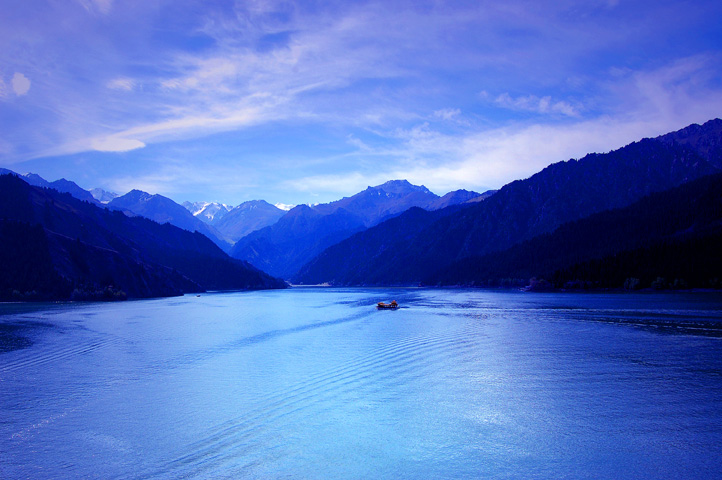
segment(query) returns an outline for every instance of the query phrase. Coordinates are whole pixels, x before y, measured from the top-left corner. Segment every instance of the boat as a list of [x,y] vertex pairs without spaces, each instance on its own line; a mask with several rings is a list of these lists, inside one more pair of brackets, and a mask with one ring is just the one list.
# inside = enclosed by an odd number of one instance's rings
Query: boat
[[379,309],[396,309],[400,306],[398,304],[394,299],[392,302],[388,303],[382,302],[378,302],[377,307]]

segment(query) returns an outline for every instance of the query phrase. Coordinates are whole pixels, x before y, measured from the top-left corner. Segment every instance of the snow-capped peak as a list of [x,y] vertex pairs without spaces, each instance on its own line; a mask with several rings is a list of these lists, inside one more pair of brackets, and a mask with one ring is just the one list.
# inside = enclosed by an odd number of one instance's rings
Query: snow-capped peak
[[232,207],[228,205],[215,202],[185,202],[181,204],[195,216],[207,223],[211,223],[212,221],[220,219],[232,209]]
[[94,198],[104,205],[108,203],[119,196],[117,193],[104,190],[100,188],[93,188],[90,192]]

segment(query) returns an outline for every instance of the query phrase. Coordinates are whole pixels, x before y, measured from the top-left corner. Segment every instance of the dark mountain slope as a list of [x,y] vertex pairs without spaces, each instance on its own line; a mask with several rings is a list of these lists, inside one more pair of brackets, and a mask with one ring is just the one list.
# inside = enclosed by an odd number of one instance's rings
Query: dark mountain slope
[[291,278],[293,283],[302,284],[312,284],[329,283],[337,285],[353,285],[382,283],[388,272],[384,265],[368,261],[389,250],[400,249],[424,229],[436,221],[465,207],[461,205],[455,205],[442,210],[428,211],[418,207],[413,207],[400,215],[369,229],[360,232],[328,248],[303,267],[298,273]]
[[259,268],[281,278],[288,278],[313,257],[326,248],[365,228],[363,219],[343,209],[339,209],[328,215],[323,215],[306,205],[299,205],[291,210],[273,225],[251,233],[236,243],[231,252],[233,258],[242,258]]
[[190,232],[199,232],[209,238],[217,245],[225,251],[230,249],[230,243],[222,239],[220,234],[212,227],[192,215],[187,209],[168,198],[161,195],[154,195],[138,190],[132,190],[131,192],[113,199],[106,206],[111,209],[124,211],[153,220],[158,223],[167,223]]
[[[424,279],[424,283],[435,285],[499,285],[510,279],[525,281],[532,277],[551,279],[558,288],[569,282],[607,287],[622,287],[625,279],[631,277],[642,278],[647,287],[656,276],[670,275],[667,263],[658,255],[653,261],[651,252],[661,248],[667,252],[674,244],[678,249],[671,256],[687,262],[687,274],[683,278],[709,284],[709,280],[715,277],[722,278],[722,256],[719,249],[715,253],[689,250],[691,245],[706,245],[722,231],[722,173],[699,179],[667,191],[652,194],[627,207],[599,213],[561,226],[552,233],[539,236],[503,251],[483,256],[468,257]],[[647,256],[647,264],[640,261],[620,260],[623,253],[635,251],[640,258]],[[618,274],[591,273],[593,261],[599,270],[613,264]],[[716,274],[706,273],[715,264]],[[690,275],[690,270],[698,273]]]
[[[270,277],[247,264],[230,258],[207,238],[199,233],[191,233],[168,224],[162,225],[142,217],[128,217],[121,212],[106,210],[50,189],[32,187],[16,176],[0,175],[0,218],[3,222],[3,246],[11,244],[22,247],[16,238],[25,238],[28,245],[36,245],[41,251],[31,253],[45,259],[24,274],[31,275],[31,270],[48,278],[52,277],[47,271],[47,258],[51,259],[52,268],[72,288],[103,288],[111,283],[131,296],[160,296],[207,289],[272,288],[283,286],[281,282]],[[23,262],[15,262],[13,269],[2,270],[6,288],[21,289],[27,286],[12,287],[9,271],[22,277]],[[29,252],[16,250],[17,259]],[[49,292],[51,297],[58,292]]]
[[722,287],[722,258],[719,254],[719,247],[722,243],[722,228],[718,224],[701,234],[675,236],[634,250],[620,252],[610,256],[581,263],[555,272],[549,277],[552,285],[561,288],[617,288],[634,289],[645,288],[662,289],[713,288],[718,289]]
[[0,300],[21,300],[25,298],[67,298],[71,295],[73,285],[59,274],[53,266],[47,239],[44,229],[38,224],[32,225],[22,222],[0,219],[0,263],[2,267],[2,273],[0,277]]
[[[512,182],[486,200],[435,221],[406,242],[365,259],[363,265],[352,265],[345,271],[328,271],[328,278],[315,279],[324,282],[331,278],[350,285],[349,279],[359,277],[354,272],[362,269],[369,272],[388,272],[384,277],[374,273],[373,278],[357,279],[351,284],[416,284],[437,270],[471,255],[481,255],[506,249],[515,244],[552,231],[564,223],[606,210],[626,206],[648,194],[668,189],[699,177],[717,172],[722,166],[718,157],[699,147],[711,138],[719,138],[722,122],[715,120],[695,130],[694,136],[677,131],[679,143],[659,139],[646,139],[606,154],[590,154],[581,159],[553,164],[528,179]],[[338,256],[350,255],[361,246],[348,244],[346,253],[337,252]]]
[[75,183],[64,178],[51,182],[46,180],[37,174],[29,173],[21,175],[11,170],[0,168],[0,175],[9,174],[17,176],[21,178],[32,186],[38,186],[44,188],[51,188],[63,193],[68,193],[80,200],[99,205],[100,204],[89,191],[83,189]]
[[62,178],[60,179],[49,183],[48,187],[63,193],[68,193],[77,199],[98,205],[99,203],[88,190],[83,189],[74,182]]
[[714,119],[707,122],[703,125],[693,124],[678,131],[674,132],[658,137],[658,140],[670,145],[676,144],[690,147],[708,161],[722,169],[722,119]]
[[375,187],[369,187],[360,193],[331,203],[312,206],[302,205],[296,207],[287,213],[275,224],[252,233],[239,240],[230,252],[232,257],[246,260],[273,275],[289,278],[293,275],[306,263],[326,248],[347,238],[355,233],[386,219],[391,218],[415,206],[426,208],[440,198],[422,186],[415,186],[404,180],[394,180]]

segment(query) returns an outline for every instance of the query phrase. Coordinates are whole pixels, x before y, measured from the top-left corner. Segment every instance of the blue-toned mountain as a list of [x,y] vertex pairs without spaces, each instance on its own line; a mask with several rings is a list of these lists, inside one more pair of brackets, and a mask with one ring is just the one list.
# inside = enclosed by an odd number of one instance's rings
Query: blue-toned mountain
[[262,200],[255,200],[245,202],[233,208],[220,218],[214,219],[211,223],[226,239],[234,243],[243,237],[257,230],[274,224],[287,213],[286,212]]
[[337,201],[313,206],[314,210],[323,215],[328,215],[340,209],[344,210],[363,219],[364,225],[368,227],[376,224],[383,220],[399,214],[415,206],[427,209],[441,197],[431,192],[424,186],[417,186],[410,183],[406,180],[392,180],[380,185],[371,187],[350,197],[346,197]]
[[18,176],[31,185],[46,188],[51,188],[60,192],[68,193],[80,200],[95,204],[100,204],[89,191],[83,189],[74,182],[62,178],[56,181],[50,182],[38,175],[33,173],[29,173],[22,175],[4,168],[0,168],[0,174],[9,174]]
[[76,199],[70,195],[45,188],[33,187],[15,175],[1,175],[0,180],[0,258],[3,268],[0,272],[0,297],[22,299],[69,298],[74,290],[80,297],[100,291],[112,294],[121,291],[132,297],[164,296],[213,289],[282,288],[284,284],[244,262],[232,259],[202,234],[189,232],[168,224],[162,225],[142,217],[129,217],[119,211],[113,211]]
[[[292,283],[308,285],[326,283],[337,285],[350,285],[383,284],[386,277],[395,275],[389,269],[397,268],[395,264],[384,265],[376,262],[369,263],[369,259],[377,258],[387,250],[397,248],[411,241],[425,229],[438,220],[470,206],[466,204],[460,204],[433,211],[428,211],[418,207],[412,207],[405,212],[376,226],[360,232],[328,248],[301,268],[299,272],[290,277]],[[405,266],[406,270],[420,269],[421,273],[430,270],[429,266],[416,262]]]
[[[413,185],[405,180],[394,180],[375,187],[370,187],[355,195],[330,203],[311,206],[305,205],[297,206],[282,217],[277,223],[249,234],[238,241],[230,252],[231,256],[248,261],[257,267],[273,275],[288,279],[305,264],[328,247],[386,219],[392,218],[413,207],[432,208],[440,198],[425,187]],[[459,194],[451,197],[448,201],[458,201],[467,200],[468,195]]]
[[105,190],[101,188],[94,188],[90,190],[91,195],[99,202],[102,204],[106,204],[115,198],[119,196],[117,193]]
[[639,141],[607,154],[590,154],[579,160],[571,160],[551,165],[528,179],[512,182],[484,201],[438,219],[409,238],[400,238],[352,264],[341,259],[351,257],[369,241],[368,235],[387,237],[388,221],[378,225],[362,235],[357,235],[332,252],[333,257],[304,267],[303,274],[294,278],[305,283],[369,284],[388,285],[417,284],[437,270],[474,255],[482,255],[506,249],[516,244],[542,234],[551,232],[564,223],[582,218],[602,211],[626,206],[651,193],[666,190],[694,179],[720,171],[722,167],[719,151],[722,121],[716,119],[699,126],[692,126],[665,136]]
[[427,206],[426,210],[437,210],[445,208],[449,206],[467,203],[480,202],[494,194],[497,190],[491,190],[487,191],[482,194],[475,192],[461,189],[447,193],[447,194],[437,199]]
[[233,207],[217,202],[190,202],[186,201],[181,204],[196,217],[208,224],[213,224],[213,222],[219,220],[233,208]]
[[671,285],[706,288],[722,286],[722,255],[720,249],[722,234],[722,173],[702,177],[669,190],[651,194],[627,207],[605,211],[562,225],[552,233],[541,235],[501,252],[465,258],[425,278],[424,284],[434,285],[497,286],[507,283],[525,285],[533,276],[558,288],[623,288],[646,288],[654,283],[661,288],[659,278],[665,278]]
[[223,239],[221,235],[212,227],[194,216],[187,209],[168,198],[158,194],[151,194],[138,190],[132,190],[131,192],[113,199],[107,204],[108,208],[144,217],[155,221],[161,224],[167,223],[191,232],[198,231],[209,238],[226,252],[230,249],[231,244]]
[[277,277],[288,278],[301,266],[327,247],[336,243],[365,228],[363,219],[343,209],[338,209],[332,213],[325,215],[306,205],[300,205],[293,208],[274,224],[249,234],[236,243],[230,253],[232,257],[245,260],[257,267]]

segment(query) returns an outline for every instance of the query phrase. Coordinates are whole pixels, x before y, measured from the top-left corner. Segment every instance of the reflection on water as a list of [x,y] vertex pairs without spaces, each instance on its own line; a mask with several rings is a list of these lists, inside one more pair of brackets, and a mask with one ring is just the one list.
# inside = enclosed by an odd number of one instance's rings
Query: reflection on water
[[[722,453],[722,297],[712,294],[639,295],[571,294],[533,294],[474,290],[376,289],[301,289],[221,294],[107,304],[0,306],[0,343],[0,477],[5,478],[579,478],[689,478],[690,472],[701,478],[722,477],[718,459]],[[397,299],[402,309],[378,312],[376,302]]]

